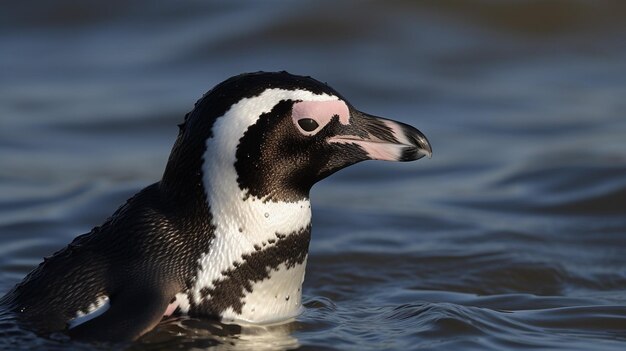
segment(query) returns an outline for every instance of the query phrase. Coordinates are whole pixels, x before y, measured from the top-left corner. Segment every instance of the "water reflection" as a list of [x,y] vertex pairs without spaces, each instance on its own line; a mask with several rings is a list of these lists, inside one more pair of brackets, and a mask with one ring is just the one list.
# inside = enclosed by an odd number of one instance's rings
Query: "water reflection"
[[297,323],[292,321],[280,324],[263,326],[253,325],[243,325],[225,324],[214,321],[204,320],[186,317],[168,319],[154,330],[140,339],[136,348],[141,350],[177,348],[184,348],[220,350],[288,350],[300,347],[298,339],[291,334],[297,329]]

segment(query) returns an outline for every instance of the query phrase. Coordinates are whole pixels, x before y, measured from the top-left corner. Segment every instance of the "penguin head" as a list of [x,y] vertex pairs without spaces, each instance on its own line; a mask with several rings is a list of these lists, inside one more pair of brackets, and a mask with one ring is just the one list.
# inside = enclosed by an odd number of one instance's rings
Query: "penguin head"
[[[180,182],[194,174],[183,175],[175,168],[186,167],[200,171],[205,191],[240,191],[243,197],[252,197],[267,201],[282,201],[293,202],[308,198],[309,191],[314,184],[341,169],[364,160],[413,161],[432,154],[431,147],[425,136],[417,129],[406,124],[370,115],[359,111],[331,87],[314,79],[282,72],[258,72],[235,76],[219,84],[201,98],[186,118],[169,160],[164,179],[173,178]],[[194,163],[195,159],[196,165],[185,165],[181,163]]]

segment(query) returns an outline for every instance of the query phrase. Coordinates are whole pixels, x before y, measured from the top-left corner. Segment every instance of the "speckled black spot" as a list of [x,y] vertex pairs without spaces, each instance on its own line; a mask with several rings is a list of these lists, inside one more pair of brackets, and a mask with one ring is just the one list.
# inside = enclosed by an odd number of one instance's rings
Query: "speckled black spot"
[[207,298],[210,294],[210,289],[206,287],[203,287],[199,292],[202,299]]

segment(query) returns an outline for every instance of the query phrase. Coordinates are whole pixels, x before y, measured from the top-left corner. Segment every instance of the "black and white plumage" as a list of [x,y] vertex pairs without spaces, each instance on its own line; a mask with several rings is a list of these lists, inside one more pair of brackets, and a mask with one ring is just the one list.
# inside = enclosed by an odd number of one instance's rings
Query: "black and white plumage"
[[233,77],[219,84],[202,97],[185,117],[161,181],[143,189],[124,204],[102,225],[81,236],[42,263],[0,300],[1,305],[12,310],[22,324],[44,334],[63,330],[78,338],[102,340],[132,340],[150,330],[165,316],[178,313],[217,318],[227,322],[248,323],[272,323],[295,317],[301,310],[301,290],[309,246],[311,213],[308,192],[316,182],[347,166],[368,159],[411,161],[431,154],[431,148],[424,135],[411,126],[358,112],[332,88],[313,79],[281,72],[274,73],[258,72]]

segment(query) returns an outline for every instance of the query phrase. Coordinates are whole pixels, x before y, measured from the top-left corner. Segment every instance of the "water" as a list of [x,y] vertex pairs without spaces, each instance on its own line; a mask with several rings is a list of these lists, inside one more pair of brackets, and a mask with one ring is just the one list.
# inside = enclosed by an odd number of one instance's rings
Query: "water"
[[[361,110],[410,123],[424,132],[433,144],[434,158],[407,164],[367,162],[345,170],[316,186],[313,192],[313,235],[304,290],[305,313],[291,323],[265,328],[241,327],[188,318],[169,320],[128,348],[135,350],[214,348],[223,349],[395,350],[416,349],[506,350],[537,349],[588,350],[623,350],[626,346],[626,71],[626,5],[619,1],[483,1],[246,3],[116,1],[13,3],[0,12],[0,207],[0,294],[8,290],[45,257],[102,221],[138,189],[159,179],[182,118],[199,96],[219,81],[243,71],[283,69],[327,81]],[[7,349],[92,349],[96,346],[71,342],[58,335],[43,340],[0,318],[0,347]]]

